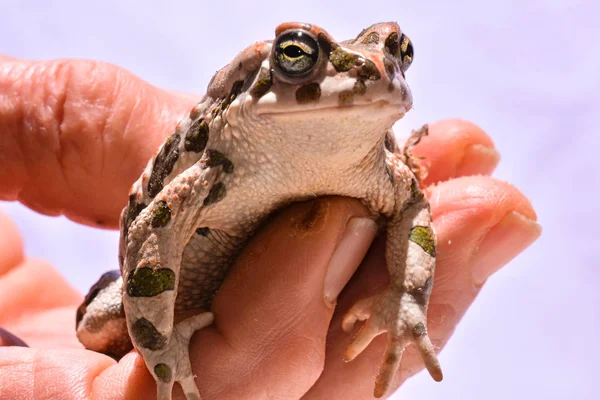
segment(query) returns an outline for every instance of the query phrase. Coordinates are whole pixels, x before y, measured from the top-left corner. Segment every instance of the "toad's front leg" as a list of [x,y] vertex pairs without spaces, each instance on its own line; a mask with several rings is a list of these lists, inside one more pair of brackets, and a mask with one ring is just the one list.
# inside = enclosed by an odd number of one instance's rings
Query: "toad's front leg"
[[427,307],[434,276],[436,245],[428,202],[413,180],[411,198],[399,214],[390,218],[387,224],[387,238],[386,259],[390,282],[388,287],[384,292],[358,302],[345,314],[343,321],[343,330],[350,331],[357,320],[367,320],[346,350],[345,358],[348,362],[353,359],[366,348],[373,338],[385,331],[388,336],[388,346],[384,361],[380,368],[376,381],[374,392],[375,397],[382,397],[390,386],[393,377],[399,366],[405,347],[411,343],[415,344],[431,376],[438,382],[443,378],[439,362],[427,332]]
[[123,301],[129,333],[134,344],[156,381],[159,400],[170,400],[173,384],[179,381],[188,400],[200,400],[200,395],[193,376],[189,355],[189,340],[194,332],[212,323],[213,315],[208,312],[191,317],[174,325],[174,307],[179,282],[180,270],[183,249],[193,230],[201,208],[193,205],[200,204],[210,195],[211,173],[196,166],[192,166],[158,194],[152,203],[143,211],[129,228],[123,273],[124,280]]

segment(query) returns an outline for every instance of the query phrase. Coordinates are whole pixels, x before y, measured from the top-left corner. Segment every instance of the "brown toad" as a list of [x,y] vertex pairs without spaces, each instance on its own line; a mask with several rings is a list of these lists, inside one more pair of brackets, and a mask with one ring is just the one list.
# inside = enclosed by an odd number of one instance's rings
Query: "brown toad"
[[86,347],[119,357],[131,349],[131,340],[158,384],[158,399],[170,399],[173,384],[179,381],[188,399],[200,399],[189,360],[188,345],[193,332],[212,323],[213,315],[208,311],[174,324],[174,316],[189,309],[209,308],[236,255],[266,216],[287,203],[323,195],[338,195],[359,198],[387,228],[387,266],[390,277],[389,287],[378,295],[359,301],[343,318],[344,329],[350,330],[357,320],[367,320],[345,353],[352,360],[379,334],[388,332],[388,349],[376,381],[375,396],[385,394],[407,344],[415,344],[433,378],[439,381],[443,375],[427,333],[426,320],[428,299],[433,282],[436,247],[429,206],[419,186],[407,153],[401,153],[389,128],[412,107],[412,97],[404,76],[413,59],[412,44],[396,23],[380,23],[363,30],[355,39],[337,43],[320,27],[302,23],[287,23],[277,26],[275,40],[260,42],[247,48],[213,77],[201,102],[177,126],[130,191],[129,204],[124,208],[121,219],[120,263],[123,280],[117,272],[106,273],[92,289],[77,312],[77,335]]

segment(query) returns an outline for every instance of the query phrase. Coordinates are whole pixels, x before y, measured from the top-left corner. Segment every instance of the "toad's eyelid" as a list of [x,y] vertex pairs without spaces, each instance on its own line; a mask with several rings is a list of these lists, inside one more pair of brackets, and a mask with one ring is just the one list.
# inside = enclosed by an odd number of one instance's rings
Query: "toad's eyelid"
[[296,41],[290,41],[287,41],[280,44],[279,47],[284,50],[289,47],[294,46],[300,48],[303,52],[307,54],[311,54],[314,52],[312,48],[304,43]]

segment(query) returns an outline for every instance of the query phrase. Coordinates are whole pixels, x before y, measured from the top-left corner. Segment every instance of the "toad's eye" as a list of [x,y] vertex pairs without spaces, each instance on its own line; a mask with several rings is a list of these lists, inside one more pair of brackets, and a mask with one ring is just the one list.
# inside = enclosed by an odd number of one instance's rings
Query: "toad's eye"
[[277,66],[283,73],[294,77],[301,76],[309,72],[317,63],[319,56],[319,47],[316,41],[306,33],[302,31],[290,31],[282,34],[277,40],[275,46],[274,59]]
[[404,72],[409,68],[412,63],[414,55],[413,45],[409,38],[404,34],[400,38],[400,47],[401,67]]

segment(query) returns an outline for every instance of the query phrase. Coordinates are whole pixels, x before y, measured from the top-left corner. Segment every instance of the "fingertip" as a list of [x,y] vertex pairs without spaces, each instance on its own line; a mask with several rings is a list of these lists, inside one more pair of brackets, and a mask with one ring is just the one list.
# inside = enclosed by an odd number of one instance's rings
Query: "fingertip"
[[457,165],[455,175],[458,176],[465,176],[481,174],[482,175],[490,175],[494,171],[501,159],[500,153],[497,152],[495,148],[477,143],[476,144],[468,145],[465,149],[462,158]]
[[460,119],[447,119],[429,124],[429,135],[420,142],[413,150],[414,155],[423,159],[424,164],[427,168],[428,173],[423,183],[429,185],[447,180],[451,178],[461,176],[492,173],[500,159],[499,155],[490,136],[478,126],[468,121]]
[[472,302],[486,279],[513,258],[539,236],[539,231],[536,227],[536,214],[530,201],[514,186],[504,181],[484,176],[474,176],[454,179],[431,187],[428,191],[437,238],[438,254],[435,278],[428,315],[432,332],[436,338],[447,337],[453,330]]
[[491,220],[498,220],[511,211],[516,211],[530,219],[537,220],[537,215],[530,200],[519,190],[513,185],[505,181],[480,175],[456,178],[433,186],[426,190],[432,209],[432,214],[435,219],[450,213],[469,209],[475,211],[481,216]]

